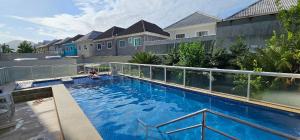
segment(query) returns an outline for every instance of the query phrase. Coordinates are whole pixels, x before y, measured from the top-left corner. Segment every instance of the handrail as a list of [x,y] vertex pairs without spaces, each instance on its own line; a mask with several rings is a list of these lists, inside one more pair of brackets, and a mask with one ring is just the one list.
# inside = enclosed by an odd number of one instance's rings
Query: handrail
[[186,115],[172,120],[168,121],[167,122],[156,125],[155,127],[159,128],[160,127],[173,123],[184,119],[189,118],[204,112],[208,110],[206,109],[202,109],[204,110],[200,110]]
[[267,72],[259,72],[243,70],[238,70],[226,69],[208,68],[190,67],[177,66],[159,65],[145,64],[129,63],[111,62],[109,63],[116,64],[132,65],[141,66],[147,66],[167,68],[172,68],[181,69],[192,70],[207,71],[228,73],[241,74],[249,74],[263,76],[275,76],[279,77],[294,78],[300,78],[300,74],[289,73],[285,73]]
[[[299,140],[300,138],[281,132],[262,126],[249,122],[242,120],[238,118],[226,115],[222,113],[217,112],[207,109],[204,109],[197,111],[175,119],[153,126],[149,126],[139,119],[137,120],[145,127],[154,127],[158,129],[163,126],[177,122],[185,119],[190,118],[196,115],[201,114],[203,115],[202,122],[202,123],[195,124],[187,127],[177,129],[164,132],[160,132],[166,134],[171,134],[195,128],[202,127],[202,129],[206,128],[224,136],[234,140],[237,140],[237,138],[226,133],[211,127],[206,125],[206,113],[210,113],[224,118],[229,119],[238,123],[239,123],[258,129],[262,131],[267,132],[280,137],[286,138],[290,140]],[[205,132],[204,134],[202,131],[202,137],[204,137]]]

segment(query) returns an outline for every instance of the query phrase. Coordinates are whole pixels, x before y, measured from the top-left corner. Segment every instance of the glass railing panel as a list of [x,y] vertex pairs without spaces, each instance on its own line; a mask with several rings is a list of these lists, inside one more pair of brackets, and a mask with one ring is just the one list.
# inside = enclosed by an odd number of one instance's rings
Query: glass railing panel
[[207,90],[209,90],[209,83],[210,73],[206,71],[200,71],[190,70],[186,70],[186,86],[192,87],[199,88]]
[[162,67],[152,67],[152,78],[153,80],[157,80],[164,81],[164,68]]
[[30,66],[16,66],[11,68],[12,76],[13,80],[28,80],[33,79],[32,71],[32,67]]
[[167,73],[166,77],[166,81],[170,83],[180,84],[183,85],[183,71],[185,70],[181,69],[167,68],[166,71],[166,75]]
[[121,64],[113,63],[111,65],[112,71],[114,74],[118,74],[121,73],[122,67],[122,65]]
[[85,70],[84,65],[77,65],[77,74],[85,74]]
[[226,73],[216,72],[212,72],[212,92],[219,92],[227,94],[236,95],[238,96],[247,97],[248,74],[238,74]]
[[123,67],[123,74],[129,75],[130,73],[130,65],[124,64]]
[[102,64],[97,67],[97,68],[99,72],[109,72],[110,70],[110,65],[108,64]]
[[52,68],[52,66],[34,66],[32,67],[33,79],[40,79],[49,78],[53,77],[53,72],[54,72]]
[[280,104],[296,107],[300,107],[300,79],[296,78],[284,78],[269,76],[258,76],[252,75],[251,77],[251,81],[250,98],[252,99],[259,100]]
[[139,76],[139,66],[137,65],[131,65],[130,74],[132,76]]
[[12,81],[10,70],[10,68],[0,68],[0,85],[2,85],[8,83],[8,82]]
[[140,66],[141,68],[141,78],[150,78],[150,66]]
[[59,77],[72,76],[77,74],[78,72],[77,65],[54,65],[53,68],[53,76],[55,77]]

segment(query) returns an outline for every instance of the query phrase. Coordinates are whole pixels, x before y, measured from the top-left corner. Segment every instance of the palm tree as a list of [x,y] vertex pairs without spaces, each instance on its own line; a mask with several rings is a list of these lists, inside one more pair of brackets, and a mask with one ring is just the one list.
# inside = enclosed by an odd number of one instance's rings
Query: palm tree
[[23,41],[18,47],[18,48],[17,52],[20,53],[33,53],[34,52],[34,48],[33,48],[31,43],[27,41]]
[[15,50],[13,49],[12,49],[8,46],[10,45],[8,45],[4,43],[4,44],[1,45],[2,54],[3,53],[11,53]]
[[136,54],[132,56],[132,58],[129,62],[133,63],[146,64],[157,64],[161,63],[161,62],[160,58],[155,55],[151,54],[152,53],[143,52],[140,52],[136,53]]

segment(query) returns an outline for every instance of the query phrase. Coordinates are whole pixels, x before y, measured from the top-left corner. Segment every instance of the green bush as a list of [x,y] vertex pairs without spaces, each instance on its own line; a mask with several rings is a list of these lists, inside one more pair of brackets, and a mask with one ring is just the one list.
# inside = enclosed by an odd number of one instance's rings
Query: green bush
[[133,58],[128,62],[132,63],[147,64],[161,64],[161,59],[157,56],[150,53],[144,52],[139,52],[137,53],[131,57]]

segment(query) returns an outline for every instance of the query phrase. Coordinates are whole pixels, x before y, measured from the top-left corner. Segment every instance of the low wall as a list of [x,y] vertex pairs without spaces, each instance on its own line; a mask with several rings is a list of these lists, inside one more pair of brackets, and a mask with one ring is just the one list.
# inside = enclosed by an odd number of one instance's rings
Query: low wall
[[34,60],[18,61],[0,61],[0,67],[4,67],[17,66],[34,66],[39,65],[37,66],[46,65],[60,65],[73,64],[77,64],[77,60],[75,59],[68,58],[64,59],[60,59],[46,60]]
[[53,54],[36,53],[35,53],[0,53],[0,61],[8,61],[13,60],[17,58],[32,58],[45,59],[45,56],[53,56]]

